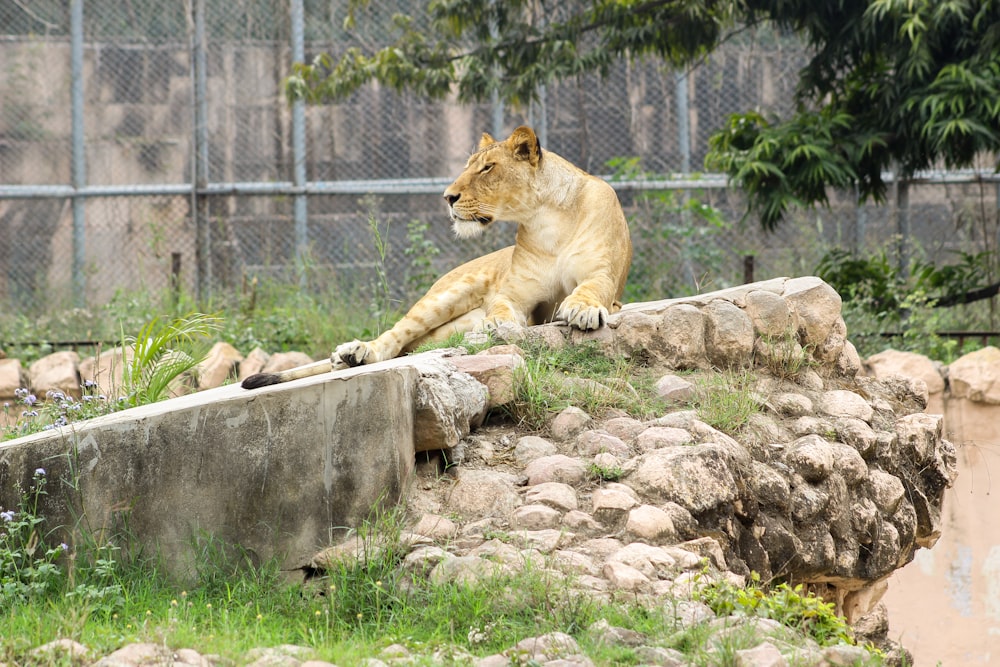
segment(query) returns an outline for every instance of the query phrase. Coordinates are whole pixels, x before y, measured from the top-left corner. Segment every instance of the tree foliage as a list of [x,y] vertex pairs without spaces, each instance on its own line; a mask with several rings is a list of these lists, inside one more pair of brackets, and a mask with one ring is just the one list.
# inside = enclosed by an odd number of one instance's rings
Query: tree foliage
[[[767,230],[777,225],[790,205],[827,205],[827,187],[856,191],[861,199],[883,200],[887,189],[883,174],[890,170],[904,177],[935,166],[965,167],[1000,148],[1000,0],[601,0],[427,0],[430,29],[407,15],[395,16],[396,41],[369,53],[354,48],[336,57],[324,54],[311,63],[298,65],[287,83],[290,95],[315,101],[345,97],[372,80],[439,99],[455,90],[462,101],[482,100],[494,94],[518,103],[534,98],[541,83],[587,72],[607,72],[614,59],[658,56],[674,66],[688,65],[740,30],[766,22],[803,36],[813,53],[801,71],[794,114],[788,118],[765,117],[753,111],[735,115],[711,137],[707,168],[724,170],[749,196],[749,212],[756,213]],[[349,23],[364,9],[364,0],[352,0]]]
[[[398,90],[407,89],[439,99],[456,90],[460,101],[484,100],[494,93],[511,102],[524,102],[535,97],[540,84],[589,72],[605,72],[616,58],[654,55],[679,65],[707,52],[733,23],[735,4],[729,0],[428,0],[423,14],[394,16],[395,41],[368,54],[356,47],[336,56],[322,54],[310,64],[297,66],[287,85],[291,95],[313,101],[344,98],[373,79]],[[353,24],[364,11],[366,0],[351,0],[347,24]],[[414,19],[419,15],[428,17],[429,26]]]
[[906,179],[918,171],[939,167],[968,167],[985,154],[995,153],[1000,147],[1000,2],[991,0],[839,0],[834,2],[751,0],[746,3],[746,20],[768,19],[803,35],[815,53],[800,73],[796,114],[788,119],[764,118],[752,112],[731,117],[728,126],[712,136],[708,166],[723,170],[750,195],[750,206],[767,229],[776,225],[790,204],[826,204],[825,185],[845,189],[856,188],[860,199],[884,200],[887,186],[882,174],[891,171]]

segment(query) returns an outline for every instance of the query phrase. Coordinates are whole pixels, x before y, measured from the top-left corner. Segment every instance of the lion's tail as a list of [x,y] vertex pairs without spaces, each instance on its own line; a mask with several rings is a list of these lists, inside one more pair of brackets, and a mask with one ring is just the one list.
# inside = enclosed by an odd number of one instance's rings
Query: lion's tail
[[327,359],[275,373],[259,373],[249,376],[242,381],[241,386],[249,390],[322,374],[332,371],[332,362]]

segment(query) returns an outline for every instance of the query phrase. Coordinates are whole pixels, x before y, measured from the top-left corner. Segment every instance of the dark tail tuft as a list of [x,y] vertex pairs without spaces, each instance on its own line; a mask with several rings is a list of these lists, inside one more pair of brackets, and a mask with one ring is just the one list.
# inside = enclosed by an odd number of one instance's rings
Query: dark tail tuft
[[277,384],[280,382],[279,376],[277,374],[267,373],[259,373],[247,377],[242,381],[241,386],[245,389],[255,389],[266,386]]

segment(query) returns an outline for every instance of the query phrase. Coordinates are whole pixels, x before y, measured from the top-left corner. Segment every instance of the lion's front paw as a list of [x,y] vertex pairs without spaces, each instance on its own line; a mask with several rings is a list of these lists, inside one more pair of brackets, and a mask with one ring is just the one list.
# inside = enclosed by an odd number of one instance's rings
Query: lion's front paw
[[565,321],[572,327],[583,330],[594,330],[604,326],[608,317],[608,310],[604,306],[590,304],[570,297],[563,302],[557,313],[557,319]]
[[350,342],[339,345],[332,356],[332,361],[335,367],[338,360],[342,363],[350,367],[354,367],[374,362],[374,355],[368,343],[359,340],[355,340]]

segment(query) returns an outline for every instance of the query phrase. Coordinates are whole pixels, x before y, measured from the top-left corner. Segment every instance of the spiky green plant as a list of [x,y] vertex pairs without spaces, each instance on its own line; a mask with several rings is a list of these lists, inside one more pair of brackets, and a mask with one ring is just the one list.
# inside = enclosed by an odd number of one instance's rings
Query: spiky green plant
[[202,361],[206,352],[205,341],[221,328],[221,320],[217,316],[198,313],[193,313],[165,323],[158,318],[151,320],[134,336],[127,336],[122,330],[122,348],[133,351],[131,357],[127,355],[123,368],[123,382],[124,400],[131,407],[155,402],[166,398],[171,388],[181,375],[189,371]]

